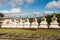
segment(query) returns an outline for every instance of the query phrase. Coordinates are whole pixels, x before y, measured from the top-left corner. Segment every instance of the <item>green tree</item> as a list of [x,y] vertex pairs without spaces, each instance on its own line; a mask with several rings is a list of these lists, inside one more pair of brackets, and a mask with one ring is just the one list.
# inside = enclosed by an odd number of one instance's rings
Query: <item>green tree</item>
[[0,12],[0,17],[4,17],[5,16],[1,13]]
[[52,20],[51,21],[52,15],[47,15],[46,18],[49,25],[50,23]]

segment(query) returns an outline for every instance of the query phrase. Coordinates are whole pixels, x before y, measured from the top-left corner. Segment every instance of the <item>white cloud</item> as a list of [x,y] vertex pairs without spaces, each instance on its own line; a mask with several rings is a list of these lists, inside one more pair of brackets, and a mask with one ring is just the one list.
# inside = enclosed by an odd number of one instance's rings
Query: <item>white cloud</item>
[[0,12],[1,13],[9,13],[9,11],[5,10],[1,11]]
[[24,0],[28,3],[34,3],[34,0]]
[[26,1],[26,5],[28,5],[35,2],[33,1],[35,0],[8,0],[10,1],[6,0],[0,0],[0,7],[5,6],[11,5],[9,6],[14,7],[17,5],[21,5],[25,4]]
[[46,11],[44,12],[46,15],[50,15],[54,13],[54,11]]
[[34,14],[40,14],[40,12],[34,12]]
[[22,0],[10,0],[9,5],[11,5],[13,7],[17,5],[23,5],[24,1]]
[[43,16],[43,13],[41,12],[34,12],[34,15],[35,13],[37,17]]
[[17,13],[21,12],[21,9],[17,8],[13,8],[13,10],[12,8],[10,12],[13,13]]
[[[12,19],[15,15],[16,17],[20,16],[21,10],[20,8],[13,8],[10,10],[6,10],[0,11],[0,13],[3,13],[5,17],[12,17]],[[17,15],[19,16],[16,16]]]
[[14,7],[14,6],[19,5],[23,5],[26,1],[27,4],[25,5],[29,4],[34,3],[34,0],[11,0],[10,3],[10,5]]
[[5,14],[10,13],[17,13],[21,12],[21,9],[17,8],[12,8],[14,9],[9,10],[11,11],[7,10],[0,11],[0,13],[7,13]]
[[59,2],[56,2],[55,0],[51,2],[49,2],[46,6],[46,8],[56,8],[60,9],[60,0],[57,1]]

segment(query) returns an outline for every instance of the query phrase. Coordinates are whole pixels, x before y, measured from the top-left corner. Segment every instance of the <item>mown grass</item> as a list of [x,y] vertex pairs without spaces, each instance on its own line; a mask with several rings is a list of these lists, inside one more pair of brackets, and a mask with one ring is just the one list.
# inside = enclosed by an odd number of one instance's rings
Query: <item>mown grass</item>
[[43,30],[43,29],[32,30],[20,29],[0,29],[0,33],[21,33],[25,34],[23,33],[28,34],[44,34],[42,35],[47,34],[53,35],[54,34],[55,35],[60,34],[60,30],[57,30],[53,29],[55,30],[51,29],[47,29]]

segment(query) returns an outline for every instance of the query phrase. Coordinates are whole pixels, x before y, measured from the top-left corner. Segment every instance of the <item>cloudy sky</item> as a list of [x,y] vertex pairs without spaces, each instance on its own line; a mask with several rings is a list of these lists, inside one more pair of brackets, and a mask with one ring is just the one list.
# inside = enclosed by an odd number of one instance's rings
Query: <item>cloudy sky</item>
[[42,16],[44,12],[45,13],[49,13],[49,14],[54,12],[58,12],[59,14],[60,10],[60,0],[0,0],[0,13],[2,13],[6,16],[11,17],[15,17],[13,16],[18,17],[21,15],[24,17],[27,15],[29,15],[30,17],[34,16],[31,14],[37,14],[37,16]]

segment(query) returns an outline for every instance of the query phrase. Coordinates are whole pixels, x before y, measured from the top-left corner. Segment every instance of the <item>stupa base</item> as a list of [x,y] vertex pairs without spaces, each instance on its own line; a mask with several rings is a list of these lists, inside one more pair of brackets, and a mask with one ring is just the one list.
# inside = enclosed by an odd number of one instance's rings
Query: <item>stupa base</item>
[[48,28],[48,26],[46,25],[40,25],[39,28]]
[[30,28],[30,26],[23,26],[23,28]]
[[32,26],[29,28],[38,28],[38,26]]
[[50,25],[49,28],[60,28],[58,25]]

